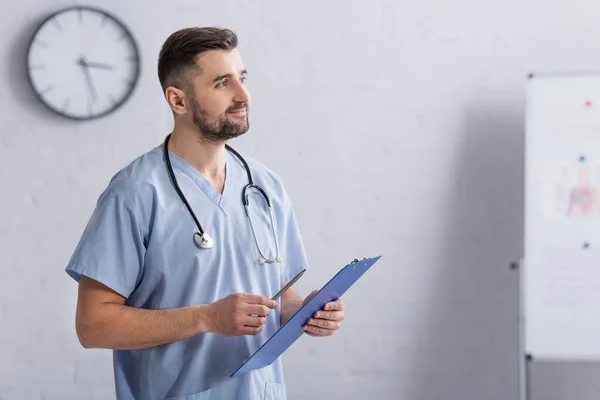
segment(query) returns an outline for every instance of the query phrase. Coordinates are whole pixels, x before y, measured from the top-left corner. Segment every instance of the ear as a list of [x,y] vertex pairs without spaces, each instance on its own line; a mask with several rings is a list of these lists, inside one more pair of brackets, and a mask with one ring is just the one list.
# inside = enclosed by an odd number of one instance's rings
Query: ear
[[188,104],[187,99],[184,92],[176,87],[170,86],[165,91],[165,97],[169,105],[174,113],[181,115],[185,114],[188,110]]

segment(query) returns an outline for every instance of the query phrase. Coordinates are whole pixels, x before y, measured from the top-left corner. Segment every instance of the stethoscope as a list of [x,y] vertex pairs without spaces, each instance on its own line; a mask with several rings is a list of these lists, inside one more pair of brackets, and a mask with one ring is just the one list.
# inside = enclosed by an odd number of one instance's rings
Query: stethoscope
[[[227,144],[225,148],[235,155],[243,164],[248,177],[248,184],[243,187],[242,194],[242,200],[246,214],[250,222],[252,232],[259,252],[261,256],[258,262],[265,263],[281,263],[282,259],[279,256],[279,247],[273,211],[270,200],[265,191],[259,186],[254,184],[249,166],[241,155]],[[274,259],[269,259],[263,252],[260,247],[256,233],[249,210],[248,189],[255,188],[263,197],[266,202],[269,212],[273,237],[275,243],[276,253]],[[194,234],[193,238],[195,242],[200,248],[207,249],[214,247],[214,240],[208,233],[203,230],[191,207],[179,186],[171,165],[168,148],[168,144],[171,134],[165,137],[163,147],[164,155],[167,169],[175,189],[184,204],[188,210],[197,227],[197,231]]]

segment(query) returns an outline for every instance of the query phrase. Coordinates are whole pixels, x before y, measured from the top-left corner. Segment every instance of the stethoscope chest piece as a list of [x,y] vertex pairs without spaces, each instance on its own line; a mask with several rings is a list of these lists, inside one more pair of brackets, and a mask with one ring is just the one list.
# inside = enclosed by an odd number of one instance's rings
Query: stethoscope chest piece
[[205,232],[201,234],[197,231],[194,235],[194,240],[196,244],[200,247],[205,249],[209,249],[213,247],[214,245],[214,241],[210,235],[209,234]]
[[[251,227],[252,232],[259,252],[261,256],[259,262],[262,264],[282,263],[282,259],[279,255],[279,246],[274,215],[269,198],[264,190],[259,186],[253,183],[251,172],[249,166],[241,155],[227,145],[224,146],[235,155],[244,165],[248,178],[248,184],[242,189],[242,199]],[[252,188],[257,190],[263,197],[269,210],[270,219],[274,243],[275,243],[275,258],[271,259],[267,258],[260,247],[253,223],[248,207],[249,203],[247,190]],[[210,249],[214,247],[214,240],[208,233],[204,232],[198,220],[191,207],[180,188],[171,165],[169,154],[168,145],[171,134],[165,137],[163,147],[164,157],[168,173],[175,189],[191,216],[197,228],[193,238],[198,247],[204,249]]]

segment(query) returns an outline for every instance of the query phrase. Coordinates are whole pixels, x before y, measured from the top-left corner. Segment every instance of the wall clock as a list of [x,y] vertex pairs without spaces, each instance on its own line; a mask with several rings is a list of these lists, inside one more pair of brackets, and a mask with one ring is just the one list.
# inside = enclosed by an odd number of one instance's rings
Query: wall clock
[[43,21],[34,34],[28,48],[27,64],[29,80],[38,98],[53,111],[65,117],[77,120],[95,119],[107,115],[122,106],[131,96],[140,76],[140,59],[138,47],[134,38],[125,25],[115,17],[107,12],[91,7],[77,6],[63,9],[53,14]]

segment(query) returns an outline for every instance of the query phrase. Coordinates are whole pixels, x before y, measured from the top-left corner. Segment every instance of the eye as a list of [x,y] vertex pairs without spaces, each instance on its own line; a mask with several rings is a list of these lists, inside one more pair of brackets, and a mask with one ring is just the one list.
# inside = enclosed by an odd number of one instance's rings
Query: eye
[[224,80],[222,81],[218,83],[217,83],[216,87],[226,87],[227,85],[227,80]]
[[241,82],[244,83],[245,83],[245,82],[247,78],[246,76],[242,76],[240,79]]

